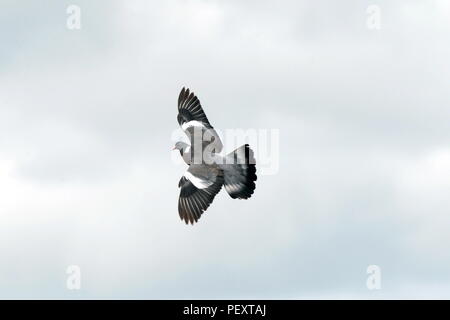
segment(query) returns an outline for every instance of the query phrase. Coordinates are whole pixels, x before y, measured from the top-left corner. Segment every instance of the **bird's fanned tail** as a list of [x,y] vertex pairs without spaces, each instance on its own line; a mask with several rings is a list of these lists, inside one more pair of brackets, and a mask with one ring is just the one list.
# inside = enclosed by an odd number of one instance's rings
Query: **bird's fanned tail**
[[224,186],[229,195],[233,198],[244,199],[250,198],[254,192],[256,186],[255,181],[257,180],[256,169],[254,154],[248,144],[246,144],[227,155],[226,162],[223,166],[224,174]]

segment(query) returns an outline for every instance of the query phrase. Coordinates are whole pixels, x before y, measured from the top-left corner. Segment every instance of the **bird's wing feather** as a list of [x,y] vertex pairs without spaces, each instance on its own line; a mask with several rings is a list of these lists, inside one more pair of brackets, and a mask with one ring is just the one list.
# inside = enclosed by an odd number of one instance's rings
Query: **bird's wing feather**
[[207,187],[200,189],[195,186],[190,179],[184,176],[180,179],[179,186],[181,189],[178,204],[179,217],[187,223],[193,224],[198,221],[203,213],[210,205],[213,201],[215,196],[221,189],[224,180],[222,174],[216,175],[216,177],[214,182]]
[[201,146],[201,152],[207,147],[214,152],[219,153],[222,151],[223,145],[219,136],[210,123],[198,99],[193,92],[191,92],[187,89],[183,88],[180,93],[178,100],[178,114],[177,119],[179,124],[188,137],[191,143],[191,147],[194,148],[194,145]]
[[207,117],[203,110],[199,100],[194,93],[189,91],[189,89],[183,88],[179,94],[178,103],[178,115],[177,119],[180,126],[188,122],[193,121],[197,121],[203,123],[206,127],[211,127],[211,126]]

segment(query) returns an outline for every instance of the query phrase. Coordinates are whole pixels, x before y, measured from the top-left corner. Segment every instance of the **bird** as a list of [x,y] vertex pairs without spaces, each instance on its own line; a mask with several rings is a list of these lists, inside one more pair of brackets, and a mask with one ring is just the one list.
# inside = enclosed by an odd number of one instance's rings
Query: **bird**
[[247,143],[226,155],[222,155],[223,144],[219,136],[209,121],[197,96],[187,88],[183,87],[178,98],[178,110],[177,121],[188,138],[189,142],[177,141],[173,149],[179,151],[181,157],[189,167],[179,181],[180,192],[178,202],[178,212],[181,220],[188,224],[194,225],[211,204],[216,196],[221,190],[223,186],[232,199],[249,199],[255,191],[257,178],[256,171],[256,163],[253,151]]

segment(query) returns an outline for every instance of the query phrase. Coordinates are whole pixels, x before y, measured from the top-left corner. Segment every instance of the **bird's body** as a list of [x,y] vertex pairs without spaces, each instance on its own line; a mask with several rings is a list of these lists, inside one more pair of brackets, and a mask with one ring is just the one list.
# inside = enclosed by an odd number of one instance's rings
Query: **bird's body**
[[220,155],[223,145],[219,136],[209,122],[203,110],[197,97],[187,89],[182,88],[178,101],[178,114],[177,119],[181,127],[189,138],[190,144],[178,141],[175,146],[185,162],[189,167],[179,182],[180,194],[178,205],[179,215],[187,224],[197,222],[201,215],[209,206],[223,185],[232,198],[246,199],[251,197],[255,189],[256,173],[255,161],[253,152],[247,144],[240,147],[226,156]]

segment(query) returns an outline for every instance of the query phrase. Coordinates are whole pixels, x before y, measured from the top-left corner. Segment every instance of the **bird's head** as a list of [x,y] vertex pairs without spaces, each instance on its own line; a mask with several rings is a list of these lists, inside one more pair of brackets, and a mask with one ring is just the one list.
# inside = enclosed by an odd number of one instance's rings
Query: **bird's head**
[[178,151],[183,152],[189,145],[186,143],[179,141],[178,140],[172,150],[180,150]]

